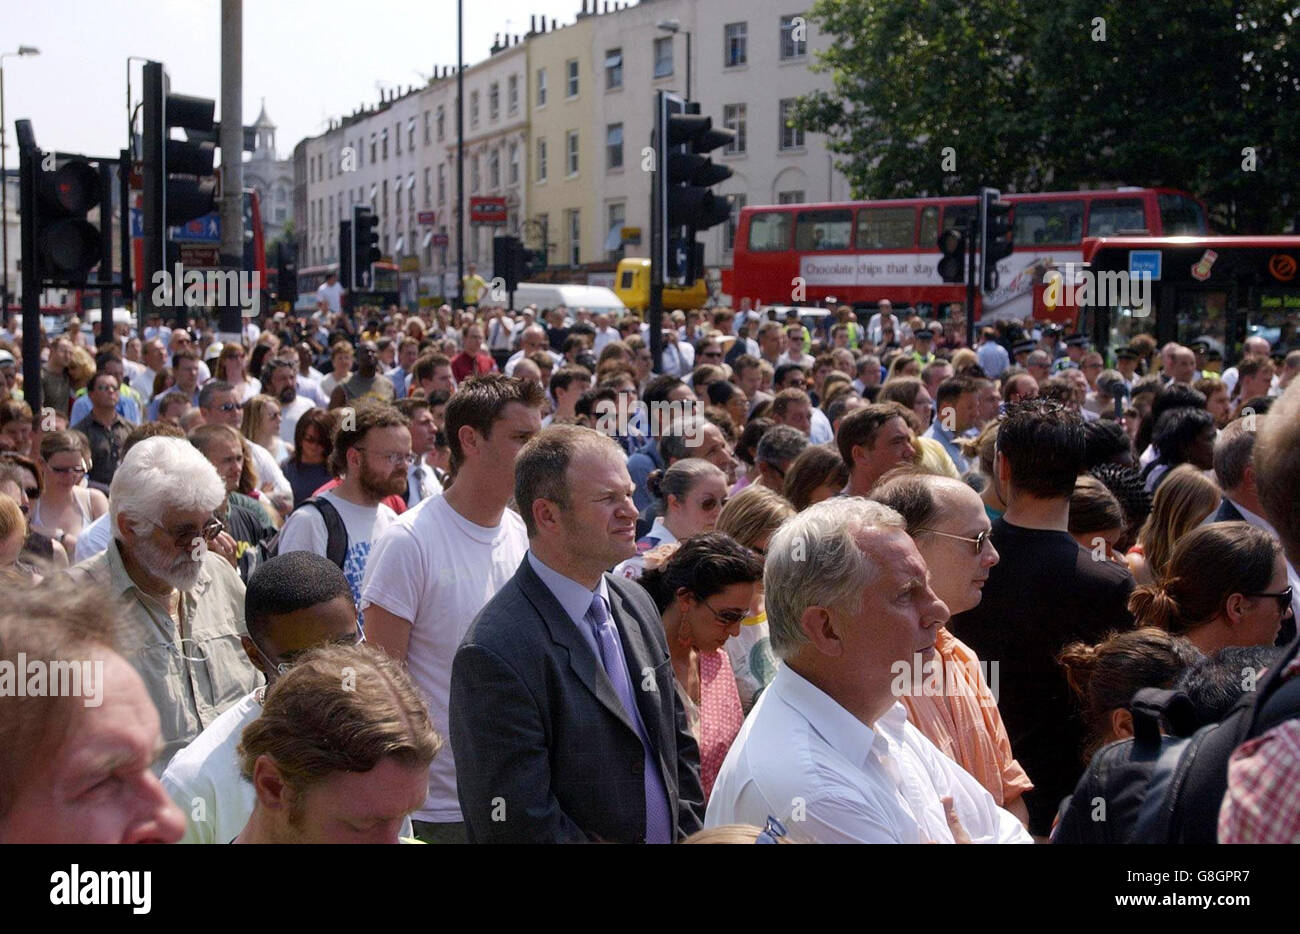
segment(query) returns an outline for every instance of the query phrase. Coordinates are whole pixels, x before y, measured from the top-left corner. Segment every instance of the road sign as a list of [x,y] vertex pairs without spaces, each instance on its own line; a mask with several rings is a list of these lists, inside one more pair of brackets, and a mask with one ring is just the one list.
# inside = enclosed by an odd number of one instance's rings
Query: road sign
[[501,225],[507,223],[507,206],[505,197],[471,197],[469,207],[470,224],[483,225]]
[[181,264],[187,268],[199,268],[216,267],[220,265],[220,252],[219,247],[202,244],[179,243]]
[[1148,275],[1153,282],[1161,279],[1161,263],[1162,253],[1158,250],[1130,250],[1129,255],[1129,275]]
[[182,225],[169,228],[169,239],[178,242],[187,242],[220,243],[221,239],[221,226],[219,213],[213,212],[192,220]]
[[417,218],[420,225],[427,226],[431,226],[437,224],[437,212],[431,211],[426,211],[417,213]]
[[439,247],[445,247],[449,245],[449,235],[440,233],[437,233],[432,236],[431,245]]

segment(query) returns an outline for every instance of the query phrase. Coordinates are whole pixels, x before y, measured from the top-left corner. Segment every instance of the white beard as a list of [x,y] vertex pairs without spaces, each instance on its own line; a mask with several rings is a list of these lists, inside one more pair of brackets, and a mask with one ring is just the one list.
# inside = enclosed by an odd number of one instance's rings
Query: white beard
[[192,560],[188,551],[176,558],[171,558],[166,552],[157,548],[147,540],[142,538],[137,541],[135,550],[137,559],[148,573],[180,591],[188,591],[195,586],[202,569],[201,561]]

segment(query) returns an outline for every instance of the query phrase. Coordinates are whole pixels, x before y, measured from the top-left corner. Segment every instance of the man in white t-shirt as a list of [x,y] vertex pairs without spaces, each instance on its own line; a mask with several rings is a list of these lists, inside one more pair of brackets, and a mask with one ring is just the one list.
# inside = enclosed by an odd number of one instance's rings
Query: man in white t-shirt
[[289,362],[282,360],[273,360],[268,363],[264,373],[266,381],[264,392],[277,399],[281,407],[280,437],[287,444],[294,444],[297,423],[305,412],[316,407],[312,400],[298,393],[295,367]]
[[[342,479],[339,485],[320,496],[339,513],[347,532],[347,546],[342,568],[355,598],[359,599],[362,581],[372,545],[397,517],[394,510],[380,501],[389,495],[405,495],[411,452],[411,438],[406,418],[389,404],[367,403],[345,412],[336,435],[331,467]],[[286,520],[280,534],[279,554],[301,549],[328,556],[329,536],[322,513],[312,505],[297,510]]]
[[317,304],[319,308],[323,304],[326,310],[332,313],[338,313],[342,311],[341,300],[344,290],[338,280],[337,274],[330,273],[326,280],[316,291]]
[[[449,737],[448,709],[452,660],[461,640],[482,607],[514,576],[528,549],[527,533],[521,517],[506,508],[514,490],[514,456],[540,428],[541,388],[534,382],[490,374],[466,383],[446,405],[445,422],[455,481],[442,495],[429,498],[402,515],[376,543],[362,589],[361,606],[367,617],[367,640],[406,664],[416,684],[426,696],[434,729]],[[429,794],[424,807],[413,815],[416,834],[427,842],[468,842],[457,795],[455,765],[450,746],[444,748],[430,768]]]
[[[249,578],[245,599],[245,615],[248,634],[241,636],[242,645],[253,665],[266,677],[267,688],[276,681],[280,669],[308,648],[330,642],[356,642],[359,636],[352,594],[342,570],[322,556],[298,550],[272,558],[259,566]],[[162,777],[163,787],[188,818],[182,843],[228,844],[245,827],[256,801],[253,785],[241,776],[237,748],[245,727],[260,715],[265,688],[258,688],[226,711],[172,759]]]

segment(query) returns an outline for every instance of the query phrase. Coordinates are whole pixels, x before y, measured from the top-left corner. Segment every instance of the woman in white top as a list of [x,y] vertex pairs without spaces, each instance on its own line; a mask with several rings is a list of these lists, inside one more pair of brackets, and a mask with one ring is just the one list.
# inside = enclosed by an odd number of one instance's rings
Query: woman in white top
[[244,437],[268,450],[277,464],[282,466],[292,453],[294,448],[280,437],[282,418],[282,409],[278,400],[267,395],[259,394],[252,397],[244,407],[241,431]]
[[74,552],[77,537],[85,527],[108,511],[108,499],[103,493],[85,486],[84,481],[91,464],[89,441],[80,433],[72,429],[45,434],[40,445],[40,466],[44,481],[44,492],[31,515],[31,524],[34,529],[55,539],[69,555]]
[[652,472],[647,479],[647,489],[656,499],[659,513],[648,534],[637,542],[638,554],[616,566],[614,573],[632,579],[638,579],[645,567],[644,554],[658,545],[685,540],[693,535],[713,530],[727,497],[727,481],[724,472],[712,464],[699,458],[683,458],[667,469]]
[[239,343],[229,342],[222,347],[214,371],[214,378],[230,383],[239,402],[246,402],[261,391],[261,384],[259,380],[249,375],[247,371],[247,359],[244,348]]

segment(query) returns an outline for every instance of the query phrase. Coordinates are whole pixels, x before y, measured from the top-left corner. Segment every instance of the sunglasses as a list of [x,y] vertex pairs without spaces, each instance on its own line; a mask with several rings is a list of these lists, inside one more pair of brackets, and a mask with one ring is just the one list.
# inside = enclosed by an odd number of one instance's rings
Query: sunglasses
[[240,402],[228,402],[215,407],[222,412],[228,412],[240,410],[244,409],[244,403]]
[[1277,603],[1280,612],[1284,618],[1290,613],[1292,607],[1293,587],[1287,587],[1284,591],[1278,592],[1261,592],[1248,595],[1252,597],[1265,597],[1274,599]]
[[738,624],[748,617],[748,610],[728,609],[720,611],[716,610],[707,600],[701,599],[700,603],[711,611],[717,620],[718,620],[728,627]]
[[919,528],[917,532],[927,532],[944,537],[967,542],[975,545],[975,554],[978,555],[982,553],[985,544],[989,539],[992,530],[982,531],[976,538],[971,538],[944,532],[929,528]]

